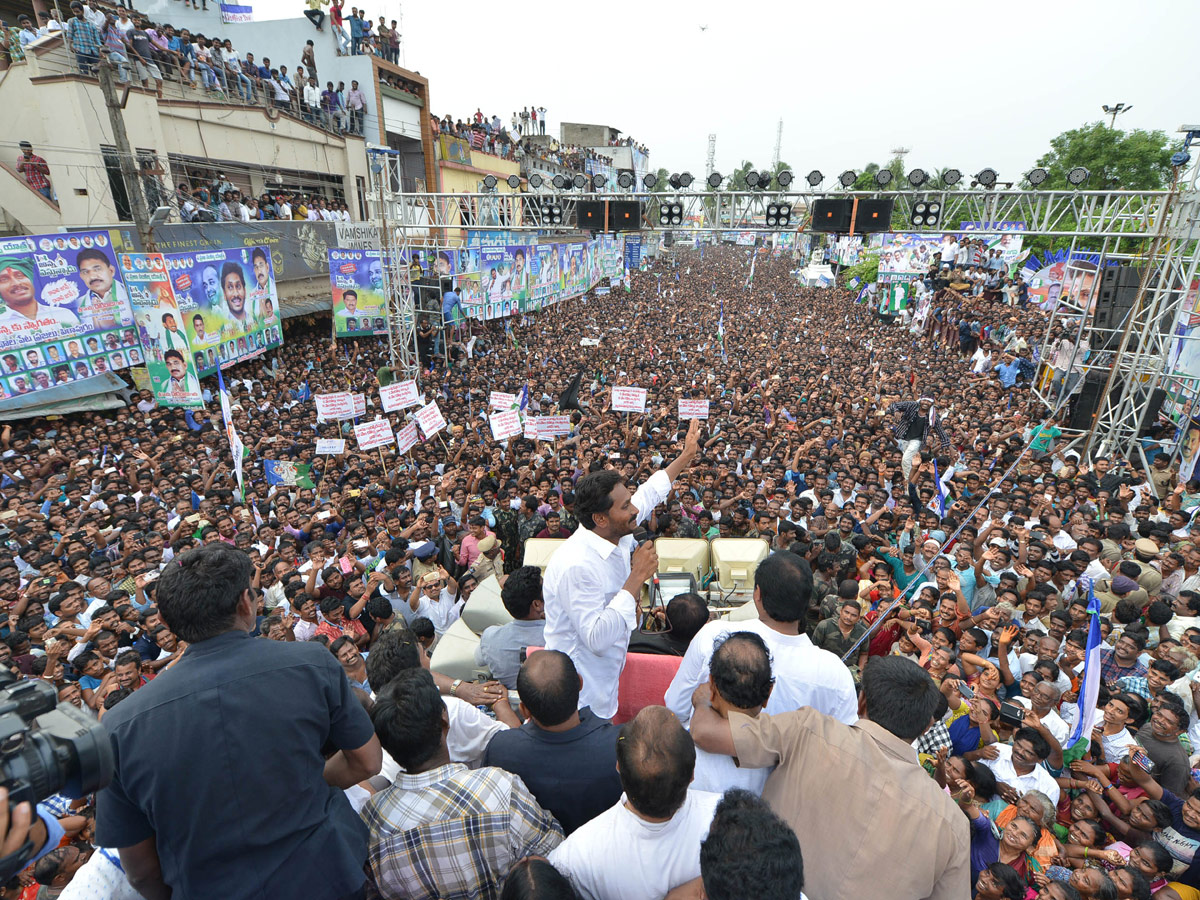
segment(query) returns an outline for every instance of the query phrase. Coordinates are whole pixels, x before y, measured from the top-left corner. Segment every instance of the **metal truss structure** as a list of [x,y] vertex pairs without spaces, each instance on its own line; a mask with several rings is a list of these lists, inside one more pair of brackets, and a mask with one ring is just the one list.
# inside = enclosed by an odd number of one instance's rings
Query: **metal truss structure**
[[[920,190],[885,192],[763,190],[743,192],[688,190],[664,192],[542,190],[517,193],[407,194],[397,198],[392,225],[407,243],[437,246],[461,246],[468,230],[544,237],[579,235],[573,226],[580,201],[637,200],[642,204],[643,231],[672,232],[681,239],[719,235],[732,230],[766,235],[806,231],[813,202],[824,198],[893,198],[893,230],[932,233],[960,230],[961,223],[1025,222],[1024,236],[1070,239],[1073,257],[1077,251],[1094,257],[1093,277],[1086,287],[1060,299],[1052,313],[1042,345],[1042,360],[1047,359],[1052,331],[1065,325],[1075,340],[1075,352],[1082,356],[1080,338],[1087,336],[1091,350],[1082,366],[1085,371],[1104,371],[1107,382],[1101,407],[1084,439],[1085,451],[1140,454],[1139,433],[1151,412],[1156,390],[1168,387],[1175,393],[1200,393],[1200,372],[1167,371],[1174,326],[1196,280],[1200,251],[1200,195],[1196,188],[1197,165],[1178,170],[1170,191]],[[1139,266],[1142,276],[1131,312],[1117,328],[1099,328],[1094,319],[1101,279],[1094,272],[1116,263]],[[915,203],[941,203],[940,223],[932,227],[908,227]],[[766,226],[766,206],[783,202],[792,206],[792,226],[783,230]],[[1048,377],[1039,378],[1039,395],[1050,409],[1058,407],[1064,384],[1055,397]],[[671,224],[660,224],[660,209],[666,204],[681,206]]]
[[372,199],[375,203],[380,231],[383,290],[388,302],[387,312],[389,352],[392,365],[401,369],[407,377],[416,378],[419,373],[419,361],[417,345],[415,304],[408,263],[410,230],[403,227],[393,228],[390,218],[402,204],[397,204],[402,172],[399,153],[376,147],[368,151],[371,159],[372,185]]

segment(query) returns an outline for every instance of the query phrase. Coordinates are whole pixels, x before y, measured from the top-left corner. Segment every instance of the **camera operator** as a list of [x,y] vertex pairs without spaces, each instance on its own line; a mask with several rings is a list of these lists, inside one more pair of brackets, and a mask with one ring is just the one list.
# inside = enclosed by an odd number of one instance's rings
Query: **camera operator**
[[50,810],[38,804],[35,818],[34,811],[29,802],[24,801],[10,808],[8,788],[0,787],[0,884],[5,883],[28,865],[35,862],[59,846],[64,834],[63,828]]

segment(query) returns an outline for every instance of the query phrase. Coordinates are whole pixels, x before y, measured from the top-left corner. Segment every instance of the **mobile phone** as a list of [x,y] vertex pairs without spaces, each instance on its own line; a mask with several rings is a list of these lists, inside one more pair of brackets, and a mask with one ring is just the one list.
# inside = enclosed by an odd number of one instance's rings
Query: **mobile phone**
[[159,579],[160,573],[156,571],[152,572],[147,572],[144,579],[145,583],[149,583]]
[[365,549],[369,545],[369,541],[365,539],[358,539],[353,542],[353,547],[357,549]]
[[964,682],[960,680],[957,684],[957,690],[962,697],[967,700],[974,699],[976,693]]
[[191,523],[197,523],[200,519],[200,515],[198,513],[186,516],[185,521]]

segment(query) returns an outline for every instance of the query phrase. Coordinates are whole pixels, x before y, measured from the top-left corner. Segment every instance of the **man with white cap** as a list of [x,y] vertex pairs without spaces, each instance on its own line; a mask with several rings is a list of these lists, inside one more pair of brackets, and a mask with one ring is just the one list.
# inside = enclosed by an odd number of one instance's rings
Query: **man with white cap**
[[902,414],[893,428],[893,436],[902,452],[902,471],[906,481],[910,476],[914,459],[926,443],[931,440],[931,435],[937,439],[940,451],[949,450],[950,441],[941,424],[935,408],[933,399],[929,397],[922,397],[917,401],[895,401],[887,408],[887,414],[898,412]]

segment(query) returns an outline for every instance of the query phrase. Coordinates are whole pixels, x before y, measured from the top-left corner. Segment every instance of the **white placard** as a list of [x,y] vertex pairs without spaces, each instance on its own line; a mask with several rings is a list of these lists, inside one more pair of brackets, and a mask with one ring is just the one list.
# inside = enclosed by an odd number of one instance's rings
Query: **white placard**
[[346,443],[345,439],[317,439],[315,451],[317,455],[341,455],[345,453],[345,447]]
[[405,427],[396,432],[397,449],[398,453],[402,454],[406,453],[418,442],[419,437],[417,421],[413,420],[408,423]]
[[489,414],[489,423],[494,439],[500,441],[522,433],[522,425],[519,414],[516,410],[511,409]]
[[571,432],[571,421],[569,416],[563,415],[556,416],[543,416],[534,418],[538,438],[544,440],[551,440],[556,437],[567,435]]
[[531,417],[525,419],[523,437],[529,440],[537,441],[538,437],[538,433],[535,419]]
[[371,421],[359,423],[354,426],[355,436],[361,450],[370,450],[393,443],[395,439],[389,421],[385,419],[376,419]]
[[354,396],[349,392],[342,391],[328,394],[314,396],[319,421],[335,421],[354,417]]
[[489,408],[493,410],[507,410],[517,407],[517,396],[513,394],[497,391],[492,391],[489,396]]
[[415,380],[407,380],[380,387],[379,393],[383,411],[388,412],[402,409],[420,404],[420,399]]
[[632,412],[643,413],[646,407],[647,389],[635,387],[627,387],[613,386],[612,391],[612,410],[619,412]]
[[415,417],[426,440],[446,427],[446,421],[437,405],[436,400],[418,410]]
[[365,394],[357,393],[352,395],[353,405],[353,418],[365,416],[366,410],[366,403]]
[[709,407],[710,401],[707,399],[680,399],[678,402],[678,416],[681,420],[686,419],[707,419],[709,416]]

